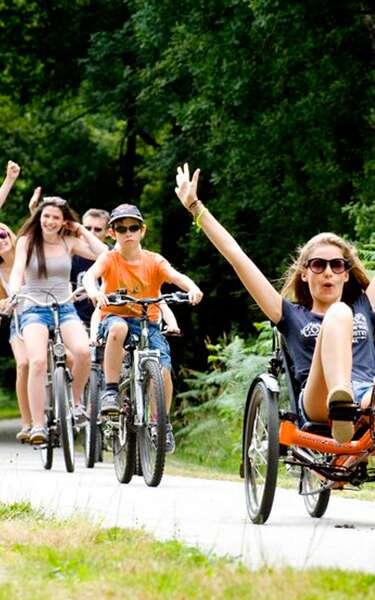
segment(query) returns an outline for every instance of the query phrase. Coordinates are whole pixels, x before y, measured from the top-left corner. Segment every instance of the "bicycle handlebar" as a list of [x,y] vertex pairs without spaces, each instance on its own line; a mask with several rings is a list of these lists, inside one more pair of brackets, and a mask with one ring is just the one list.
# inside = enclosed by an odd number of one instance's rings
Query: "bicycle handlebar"
[[112,293],[106,294],[110,305],[115,305],[119,306],[124,305],[128,303],[132,303],[144,306],[147,305],[159,303],[164,301],[168,304],[178,304],[186,302],[189,302],[189,297],[188,293],[179,291],[170,293],[164,294],[156,298],[144,298],[140,299],[130,296],[123,291],[119,290]]
[[[61,301],[53,300],[49,302],[42,302],[39,300],[28,294],[16,294],[12,297],[11,302],[12,307],[16,307],[19,300],[28,300],[33,303],[39,306],[44,307],[51,307],[57,304],[60,305],[66,304],[70,302],[75,298],[79,296],[82,300],[84,296],[87,297],[86,291],[84,287],[80,287],[75,290],[65,299]],[[48,291],[47,294],[54,295],[49,292]]]

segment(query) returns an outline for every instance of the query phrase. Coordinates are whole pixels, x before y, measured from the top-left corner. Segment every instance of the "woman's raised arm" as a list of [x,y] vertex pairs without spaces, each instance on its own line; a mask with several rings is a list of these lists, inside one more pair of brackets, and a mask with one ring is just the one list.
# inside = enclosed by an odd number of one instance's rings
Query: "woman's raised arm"
[[177,185],[175,189],[176,194],[185,208],[192,214],[195,220],[213,244],[232,266],[243,284],[260,308],[272,322],[278,323],[282,315],[282,297],[258,268],[242,249],[233,237],[214,217],[198,198],[197,193],[198,180],[200,171],[196,170],[190,180],[189,168],[186,162],[183,168],[178,167],[176,179]]

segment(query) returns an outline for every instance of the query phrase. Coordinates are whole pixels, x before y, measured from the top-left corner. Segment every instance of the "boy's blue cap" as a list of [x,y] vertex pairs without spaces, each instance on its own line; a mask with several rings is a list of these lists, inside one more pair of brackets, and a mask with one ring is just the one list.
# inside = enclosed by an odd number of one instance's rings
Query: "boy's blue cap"
[[122,204],[113,209],[110,215],[109,224],[110,225],[115,221],[119,219],[126,218],[133,218],[138,220],[143,223],[144,221],[143,217],[141,213],[138,208],[134,205],[128,204]]

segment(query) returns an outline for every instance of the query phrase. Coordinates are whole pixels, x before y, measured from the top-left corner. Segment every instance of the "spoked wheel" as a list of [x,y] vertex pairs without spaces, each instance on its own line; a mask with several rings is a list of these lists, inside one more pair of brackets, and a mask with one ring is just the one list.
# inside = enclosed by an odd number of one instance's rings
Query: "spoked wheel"
[[[113,457],[116,476],[120,483],[129,483],[135,471],[136,453],[136,445],[137,439],[135,430],[131,421],[130,408],[127,400],[123,405],[119,418],[118,429],[114,429],[113,434]],[[129,390],[126,390],[126,397],[128,397]]]
[[73,404],[71,390],[71,385],[64,367],[62,366],[57,366],[54,374],[55,382],[56,402],[59,420],[61,441],[66,469],[69,473],[74,471],[74,439],[73,416]]
[[262,524],[266,522],[272,509],[277,479],[279,451],[279,427],[278,406],[277,402],[278,394],[269,390],[260,379],[255,385],[251,394],[244,430],[244,468],[245,490],[248,513],[252,521],[257,524]]
[[88,419],[84,428],[84,440],[85,462],[87,468],[93,468],[98,458],[98,448],[101,444],[101,433],[98,424],[100,386],[100,378],[97,369],[91,368],[90,375],[85,390],[85,406]]
[[135,467],[135,473],[133,473],[137,476],[141,476],[143,475],[142,470],[141,459],[140,455],[139,442],[137,438],[136,460]]
[[146,360],[143,364],[143,377],[142,386],[144,413],[144,421],[143,426],[139,429],[138,438],[142,471],[144,479],[147,485],[154,487],[159,485],[163,474],[165,461],[166,427],[166,417],[164,391],[163,382],[160,367],[157,362],[150,360]]
[[312,470],[303,466],[301,474],[301,492],[307,512],[311,517],[318,518],[322,517],[325,513],[329,502],[331,490],[323,488],[325,482]]
[[52,396],[53,392],[51,385],[46,386],[46,393],[47,397],[46,406],[48,407],[46,413],[46,419],[48,434],[48,439],[47,443],[40,448],[40,453],[42,465],[44,469],[49,470],[52,468],[53,460],[53,449],[54,445],[53,434],[54,416],[52,408],[53,400]]

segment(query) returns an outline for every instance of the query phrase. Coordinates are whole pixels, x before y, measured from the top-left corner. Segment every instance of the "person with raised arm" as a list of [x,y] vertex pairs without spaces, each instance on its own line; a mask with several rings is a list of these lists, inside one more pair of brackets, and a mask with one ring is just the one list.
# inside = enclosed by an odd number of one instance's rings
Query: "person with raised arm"
[[354,432],[353,419],[358,405],[364,408],[369,405],[375,374],[374,321],[375,293],[375,277],[370,281],[353,245],[332,232],[320,233],[310,239],[299,251],[295,260],[286,273],[285,282],[281,292],[277,291],[231,235],[215,218],[198,197],[197,190],[200,171],[196,170],[190,179],[189,166],[186,162],[183,167],[178,167],[175,192],[182,204],[191,214],[196,223],[219,251],[232,266],[242,283],[267,317],[273,322],[284,337],[295,367],[296,377],[301,387],[301,392],[299,400],[301,413],[307,421],[331,422],[332,434],[337,441],[343,443],[351,440]]
[[21,169],[19,165],[13,161],[9,160],[7,164],[6,175],[4,180],[0,188],[0,208],[2,207],[6,200],[15,182],[19,175]]
[[[30,295],[43,302],[49,302],[53,296],[58,302],[68,297],[70,292],[71,255],[78,254],[86,258],[94,259],[107,250],[106,246],[92,233],[79,224],[77,216],[64,199],[56,196],[45,197],[19,231],[14,263],[10,277],[9,287],[11,295],[19,293],[24,282],[23,292]],[[44,418],[44,389],[47,359],[48,328],[53,325],[53,317],[51,309],[38,306],[25,301],[21,318],[21,329],[29,361],[28,393],[33,427],[30,434],[30,443],[35,444],[44,444],[48,438]],[[75,405],[75,418],[79,425],[85,418],[80,398],[90,370],[89,338],[72,302],[59,307],[62,337],[73,358],[73,380],[72,387]]]

